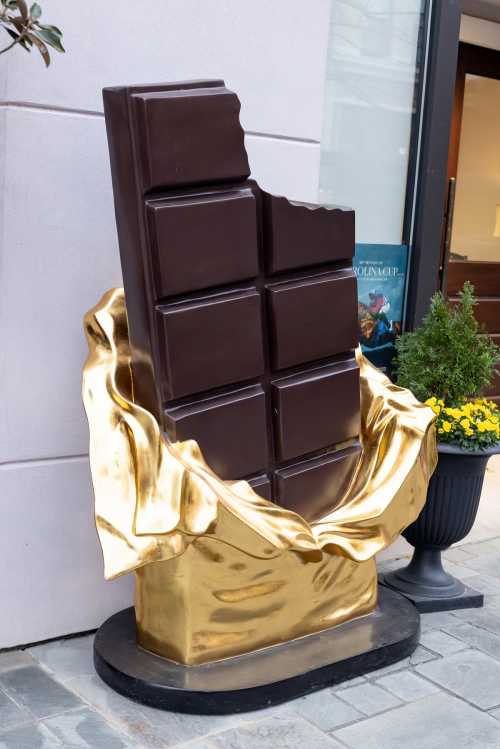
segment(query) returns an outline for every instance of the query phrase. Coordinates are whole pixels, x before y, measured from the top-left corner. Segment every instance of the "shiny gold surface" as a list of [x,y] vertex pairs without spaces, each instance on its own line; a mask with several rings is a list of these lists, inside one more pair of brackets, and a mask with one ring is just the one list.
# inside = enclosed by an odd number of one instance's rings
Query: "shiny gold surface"
[[200,663],[251,650],[319,630],[371,611],[376,606],[376,577],[373,556],[392,541],[420,512],[436,459],[432,410],[417,402],[409,392],[395,386],[357,352],[361,372],[362,454],[351,483],[342,497],[333,498],[334,512],[310,525],[299,516],[259,497],[245,481],[221,481],[207,466],[195,441],[171,444],[164,439],[152,414],[134,403],[126,313],[123,289],[109,290],[84,319],[90,354],[84,367],[83,396],[90,427],[90,458],[96,505],[96,523],[104,555],[105,575],[109,579],[136,569],[136,613],[139,643],[146,648],[187,664]]
[[183,555],[169,561],[150,564],[136,570],[136,612],[138,640],[142,647],[174,660],[192,665],[236,655],[326,629],[342,622],[371,612],[376,607],[377,593],[375,560],[359,563],[325,552],[301,552],[286,551],[271,559],[260,559],[221,542],[217,538],[202,536],[194,541]]

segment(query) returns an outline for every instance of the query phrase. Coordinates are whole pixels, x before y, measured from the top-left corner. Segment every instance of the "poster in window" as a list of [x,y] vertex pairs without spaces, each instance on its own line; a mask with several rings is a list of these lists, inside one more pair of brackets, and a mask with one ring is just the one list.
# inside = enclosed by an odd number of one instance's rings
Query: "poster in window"
[[391,374],[393,360],[395,353],[395,339],[402,330],[408,250],[406,245],[364,244],[356,244],[355,256],[353,265],[358,285],[358,315],[361,347],[363,352],[372,363]]

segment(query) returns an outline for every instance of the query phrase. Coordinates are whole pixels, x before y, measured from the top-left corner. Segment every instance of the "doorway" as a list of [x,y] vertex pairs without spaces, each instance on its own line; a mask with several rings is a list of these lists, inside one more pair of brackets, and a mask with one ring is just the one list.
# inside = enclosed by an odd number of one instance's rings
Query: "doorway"
[[[496,342],[500,345],[500,51],[460,42],[448,159],[448,203],[443,240],[442,275],[442,289],[452,301],[467,279],[473,284],[478,301],[476,316]],[[500,404],[500,375],[497,375],[488,396]]]

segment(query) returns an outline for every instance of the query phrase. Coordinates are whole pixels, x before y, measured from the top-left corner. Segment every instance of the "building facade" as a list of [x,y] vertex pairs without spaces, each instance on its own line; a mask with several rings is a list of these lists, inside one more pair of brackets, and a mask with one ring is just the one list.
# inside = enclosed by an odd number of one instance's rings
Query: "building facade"
[[[18,48],[0,58],[0,256],[1,280],[0,325],[2,345],[0,374],[3,414],[0,424],[0,541],[4,562],[0,583],[0,597],[8,614],[0,619],[0,649],[96,628],[110,613],[132,603],[133,579],[104,583],[102,560],[93,522],[93,500],[88,461],[88,431],[81,400],[81,369],[87,353],[81,318],[107,288],[122,285],[101,93],[103,86],[199,78],[222,78],[239,96],[252,174],[264,189],[298,201],[348,204],[357,211],[357,242],[361,245],[403,248],[410,272],[403,279],[410,284],[406,317],[417,320],[432,284],[425,269],[429,250],[418,219],[430,189],[427,151],[432,114],[426,107],[427,86],[433,95],[432,65],[438,65],[436,36],[443,31],[442,7],[447,6],[456,22],[456,40],[450,32],[447,44],[456,57],[460,11],[458,2],[433,3],[422,0],[317,0],[307,5],[297,0],[245,3],[239,0],[166,0],[139,11],[136,3],[74,5],[63,0],[44,0],[44,17],[64,30],[65,56],[54,55],[50,69]],[[484,21],[470,17],[466,34],[485,33]],[[449,81],[450,100],[443,127],[448,139],[453,82]]]

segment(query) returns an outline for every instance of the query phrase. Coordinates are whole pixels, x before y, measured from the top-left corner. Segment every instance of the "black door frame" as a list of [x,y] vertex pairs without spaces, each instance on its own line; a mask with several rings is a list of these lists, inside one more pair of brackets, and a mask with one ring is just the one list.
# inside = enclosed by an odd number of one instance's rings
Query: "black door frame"
[[405,328],[410,330],[418,325],[428,310],[430,298],[439,286],[443,223],[447,193],[447,175],[448,153],[456,74],[462,4],[461,0],[433,0],[424,90],[424,98],[420,144],[420,154],[416,177],[416,197],[414,206],[410,242],[411,251],[407,292]]

